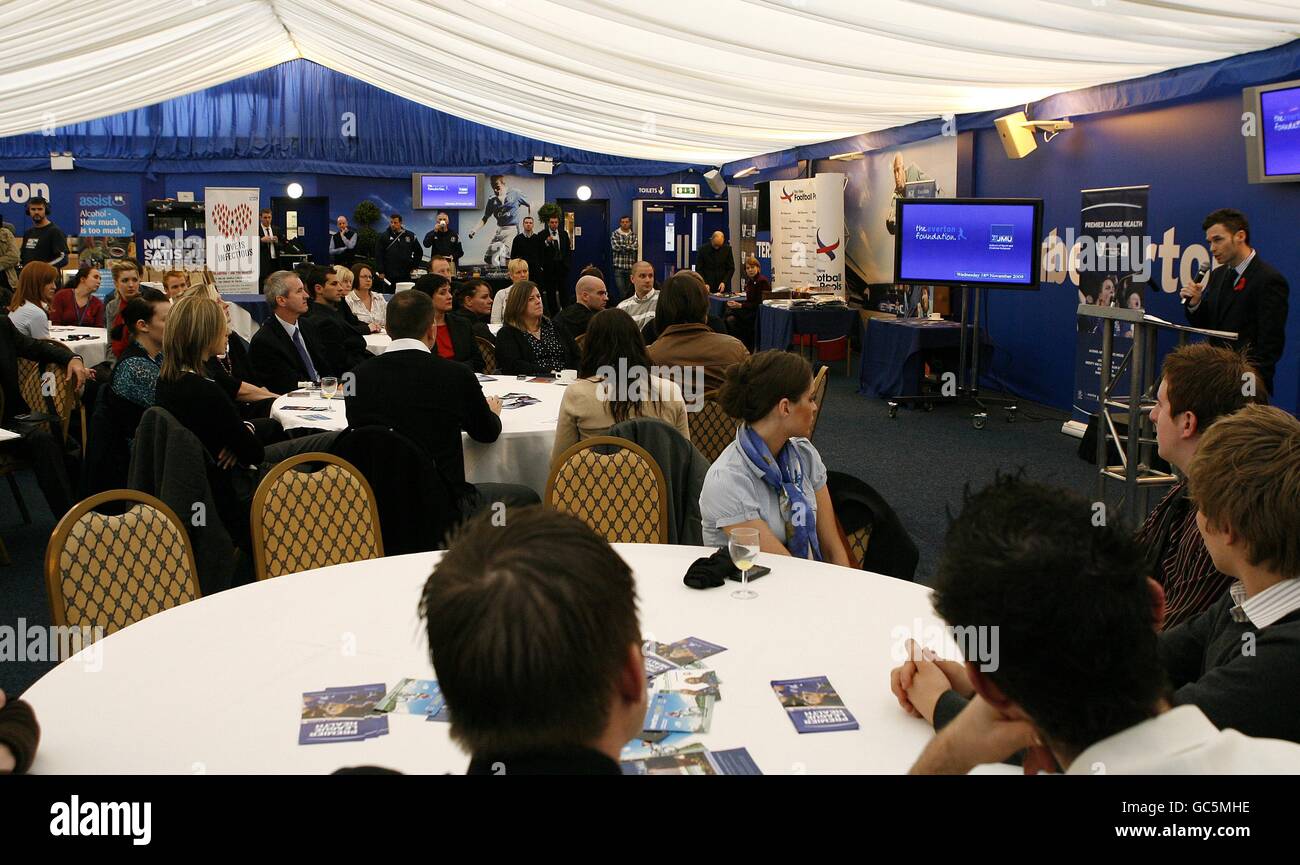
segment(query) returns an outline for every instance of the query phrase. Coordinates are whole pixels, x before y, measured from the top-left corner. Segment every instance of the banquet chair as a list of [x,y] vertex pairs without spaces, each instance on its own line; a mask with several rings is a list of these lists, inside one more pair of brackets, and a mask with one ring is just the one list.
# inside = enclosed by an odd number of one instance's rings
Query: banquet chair
[[812,428],[808,438],[812,438],[824,408],[824,402],[828,386],[828,366],[822,366],[815,376],[812,386],[812,398],[817,407],[817,411],[814,417]]
[[75,382],[67,380],[62,366],[52,363],[42,366],[24,358],[18,358],[19,389],[32,414],[48,417],[52,431],[60,442],[67,442],[73,412],[79,410],[81,429],[81,442],[84,448],[87,433],[85,411],[80,411],[81,405]]
[[585,333],[574,338],[574,343],[581,353],[585,343],[586,335]]
[[[384,556],[377,502],[369,483],[356,467],[342,458],[326,453],[308,452],[284,460],[271,469],[258,486],[251,505],[251,531],[256,578],[260,580],[337,564],[380,558]],[[299,469],[310,464],[322,464],[315,472]]]
[[668,543],[667,484],[661,469],[647,451],[631,441],[611,436],[597,436],[579,442],[566,450],[552,464],[543,502],[552,508],[578,517],[610,542]]
[[[54,625],[81,628],[101,627],[106,635],[165,610],[201,597],[192,549],[186,531],[176,513],[159,499],[138,491],[118,488],[93,496],[78,503],[60,520],[49,541],[45,559],[45,574]],[[126,506],[124,513],[111,515],[98,512],[111,505]]]
[[714,462],[735,438],[738,422],[723,410],[714,393],[706,394],[701,409],[689,418],[689,428],[692,442],[709,463]]
[[491,341],[481,337],[475,337],[477,345],[485,363],[484,374],[488,375],[492,375],[496,373],[495,354],[495,346]]

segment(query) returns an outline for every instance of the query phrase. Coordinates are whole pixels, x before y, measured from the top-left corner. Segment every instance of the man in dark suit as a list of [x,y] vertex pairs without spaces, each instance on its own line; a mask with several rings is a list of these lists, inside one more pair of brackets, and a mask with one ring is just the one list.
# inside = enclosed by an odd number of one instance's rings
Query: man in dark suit
[[345,398],[350,426],[384,425],[404,434],[428,453],[464,515],[499,501],[511,504],[525,504],[540,501],[536,493],[524,486],[505,484],[467,484],[465,475],[461,433],[466,431],[475,442],[494,443],[501,433],[501,401],[495,397],[485,397],[474,373],[462,364],[440,358],[432,351],[436,341],[433,300],[425,293],[413,290],[397,293],[386,309],[386,328],[393,341],[384,354],[369,358],[355,369],[355,390]]
[[1248,219],[1240,211],[1225,208],[1211,212],[1202,223],[1211,252],[1218,267],[1196,283],[1185,284],[1180,292],[1184,300],[1188,320],[1193,326],[1237,333],[1237,342],[1221,342],[1245,353],[1257,369],[1266,392],[1272,395],[1274,370],[1284,351],[1289,288],[1286,278],[1276,269],[1259,258],[1251,245]]
[[574,340],[585,335],[588,325],[595,314],[605,309],[608,301],[607,288],[602,280],[594,276],[588,275],[579,278],[575,287],[576,300],[562,311],[555,319],[556,325],[564,328]]
[[272,225],[272,212],[269,208],[260,210],[259,243],[259,285],[263,284],[266,278],[277,269],[279,256],[283,248],[285,238],[285,234],[283,230]]
[[91,375],[80,358],[61,344],[47,340],[33,340],[17,330],[7,316],[0,316],[0,387],[3,391],[3,416],[0,420],[0,427],[22,434],[21,439],[0,445],[0,449],[10,449],[29,463],[55,518],[61,518],[72,506],[72,491],[63,447],[51,432],[49,424],[30,420],[27,414],[47,414],[47,406],[28,406],[23,397],[18,382],[18,357],[40,364],[53,363],[66,366],[65,378],[75,380],[79,389]]
[[302,327],[309,304],[308,295],[300,277],[291,271],[276,271],[266,279],[265,297],[273,315],[264,322],[249,344],[249,360],[255,372],[256,382],[274,393],[286,394],[296,389],[300,381],[318,381],[322,374],[319,370],[326,364],[313,329]]
[[300,276],[313,300],[305,317],[307,329],[313,331],[323,363],[317,367],[323,376],[341,376],[368,357],[365,339],[347,320],[338,307],[343,291],[342,284],[335,269],[312,265],[300,269]]
[[422,248],[414,233],[404,227],[401,215],[395,213],[390,215],[390,227],[379,239],[378,244],[379,276],[395,288],[398,282],[410,281],[411,270],[422,263]]
[[716,230],[712,235],[708,244],[701,246],[697,253],[695,270],[704,280],[710,293],[723,292],[729,290],[735,268],[733,251],[726,242],[724,233]]
[[543,267],[543,252],[541,235],[534,230],[534,221],[532,216],[526,216],[523,220],[523,228],[522,233],[516,235],[512,243],[510,259],[523,259],[529,265],[529,278],[535,281],[541,278]]
[[542,258],[540,280],[534,275],[533,279],[539,284],[547,315],[555,315],[562,307],[562,300],[572,302],[568,296],[567,281],[572,251],[572,243],[568,233],[559,226],[559,217],[551,216],[547,221],[547,228],[541,237],[541,252]]

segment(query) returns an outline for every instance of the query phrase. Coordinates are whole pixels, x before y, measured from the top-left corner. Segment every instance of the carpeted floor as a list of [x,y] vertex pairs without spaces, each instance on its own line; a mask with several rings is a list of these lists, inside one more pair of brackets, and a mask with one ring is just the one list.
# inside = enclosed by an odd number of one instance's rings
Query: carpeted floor
[[[974,430],[969,418],[970,409],[941,404],[931,412],[904,409],[892,420],[883,401],[868,400],[856,393],[857,377],[845,377],[840,366],[832,370],[827,398],[814,440],[828,468],[853,474],[869,482],[895,507],[921,552],[917,581],[930,584],[947,525],[947,510],[958,511],[964,485],[983,486],[998,472],[1023,468],[1029,477],[1089,495],[1094,491],[1095,469],[1076,457],[1078,441],[1059,433],[1064,413],[1022,402],[1019,421],[1007,424],[998,410],[990,411],[986,429]],[[18,475],[34,523],[23,525],[6,484],[0,484],[0,531],[14,563],[0,569],[0,626],[16,627],[20,618],[30,625],[49,625],[50,619],[41,563],[55,523],[29,473]],[[0,689],[18,695],[51,666],[48,662],[0,662]]]

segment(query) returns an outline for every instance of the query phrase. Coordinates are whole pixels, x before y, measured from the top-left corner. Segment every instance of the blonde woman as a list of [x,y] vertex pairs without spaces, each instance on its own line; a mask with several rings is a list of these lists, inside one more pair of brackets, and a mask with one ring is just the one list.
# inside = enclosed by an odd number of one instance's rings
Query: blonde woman
[[371,333],[383,331],[385,323],[387,301],[381,293],[372,290],[374,283],[374,270],[367,264],[358,264],[349,269],[338,265],[334,266],[344,287],[346,305],[360,324],[365,325]]
[[[507,269],[512,286],[522,281],[530,280],[529,264],[526,260],[518,258],[508,260]],[[490,322],[492,324],[504,324],[504,315],[509,289],[500,289],[493,298]]]
[[206,375],[220,386],[230,400],[236,403],[244,419],[269,418],[272,402],[279,395],[250,381],[254,376],[251,364],[248,358],[249,344],[233,330],[230,319],[230,304],[222,298],[214,286],[201,284],[190,287],[182,297],[200,297],[215,301],[223,310],[227,331],[227,341],[222,350],[208,359],[204,371]]

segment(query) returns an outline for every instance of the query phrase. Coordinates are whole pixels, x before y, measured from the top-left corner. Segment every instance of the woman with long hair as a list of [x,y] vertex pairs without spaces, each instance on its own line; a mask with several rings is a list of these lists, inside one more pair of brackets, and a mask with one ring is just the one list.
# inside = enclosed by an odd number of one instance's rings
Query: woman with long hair
[[101,274],[98,268],[83,264],[69,280],[66,287],[56,292],[51,303],[50,322],[56,325],[101,328],[105,327],[105,305],[96,295],[101,283]]
[[556,327],[543,313],[543,306],[539,288],[535,283],[524,279],[510,287],[505,307],[505,323],[497,335],[496,358],[498,369],[502,374],[525,374],[549,376],[553,371],[576,368],[580,354],[572,338],[563,330]]
[[680,386],[670,379],[655,376],[639,330],[631,316],[622,309],[606,309],[592,318],[587,330],[576,380],[566,388],[560,409],[552,455],[552,461],[572,445],[586,438],[606,434],[612,426],[634,417],[655,417],[671,425],[689,441],[690,436],[686,408]]
[[43,262],[29,262],[20,273],[19,284],[9,303],[9,317],[16,330],[33,339],[48,339],[50,322],[47,310],[55,292],[59,272],[52,266]]

